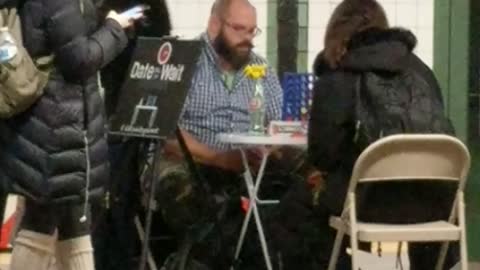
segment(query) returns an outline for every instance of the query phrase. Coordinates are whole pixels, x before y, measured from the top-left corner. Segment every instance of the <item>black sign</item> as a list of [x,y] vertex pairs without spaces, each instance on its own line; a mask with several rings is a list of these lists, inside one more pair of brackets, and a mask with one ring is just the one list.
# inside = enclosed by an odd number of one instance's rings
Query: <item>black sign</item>
[[110,133],[117,135],[164,139],[174,131],[186,97],[201,49],[201,42],[197,40],[180,40],[173,38],[147,38],[141,37],[138,41],[128,71],[127,78],[123,84],[115,113],[111,120]]

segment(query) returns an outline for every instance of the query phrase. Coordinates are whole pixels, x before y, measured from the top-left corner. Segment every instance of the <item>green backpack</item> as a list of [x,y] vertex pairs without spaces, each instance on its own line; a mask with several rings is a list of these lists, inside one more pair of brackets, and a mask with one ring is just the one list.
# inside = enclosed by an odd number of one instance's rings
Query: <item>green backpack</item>
[[48,80],[48,68],[52,62],[53,57],[46,57],[34,60],[30,56],[22,44],[22,39],[20,21],[16,8],[2,8],[0,11],[0,27],[8,27],[9,31],[13,36],[16,42],[18,49],[16,56],[6,62],[0,64],[0,118],[4,119],[9,118],[28,109],[43,94],[43,90]]

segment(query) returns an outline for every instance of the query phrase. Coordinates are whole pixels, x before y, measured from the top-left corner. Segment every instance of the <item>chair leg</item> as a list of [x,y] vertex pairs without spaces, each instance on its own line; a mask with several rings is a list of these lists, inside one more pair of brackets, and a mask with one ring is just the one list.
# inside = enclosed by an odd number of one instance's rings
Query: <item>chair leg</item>
[[357,225],[356,204],[355,194],[351,191],[348,196],[349,198],[349,210],[350,232],[351,248],[352,266],[352,270],[359,270],[358,262],[357,258],[358,252],[358,241],[357,234],[358,230]]
[[462,191],[459,195],[459,206],[458,204],[459,210],[458,208],[459,214],[459,225],[461,229],[460,249],[461,261],[461,269],[464,270],[468,270],[468,258],[467,247],[466,232],[465,211],[465,207],[463,195]]
[[[456,201],[457,205],[457,209],[456,209],[458,216],[458,225],[460,228],[460,240],[459,238],[461,261],[461,270],[468,270],[468,257],[466,239],[466,233],[465,210],[464,197],[463,192],[458,192]],[[442,245],[437,264],[435,270],[442,270],[444,264],[448,249],[449,243],[445,241]]]
[[466,241],[462,240],[460,243],[461,247],[461,252],[460,250],[461,256],[461,270],[468,270],[468,259],[467,250]]
[[449,246],[449,242],[444,242],[441,247],[438,258],[437,263],[435,269],[436,270],[442,270],[444,265],[445,261]]
[[356,232],[354,233],[352,233],[350,237],[351,241],[351,248],[352,266],[352,270],[359,270],[358,262],[357,258],[358,254],[358,244]]
[[337,231],[337,232],[333,248],[330,259],[329,263],[328,270],[335,270],[342,245],[343,240],[345,233],[342,229],[341,229]]

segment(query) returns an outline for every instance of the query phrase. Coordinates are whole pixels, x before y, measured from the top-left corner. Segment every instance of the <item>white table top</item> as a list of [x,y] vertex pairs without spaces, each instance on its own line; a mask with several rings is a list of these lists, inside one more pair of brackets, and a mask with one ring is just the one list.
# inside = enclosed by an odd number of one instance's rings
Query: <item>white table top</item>
[[271,136],[266,134],[264,135],[257,135],[246,133],[222,133],[217,136],[218,140],[225,143],[235,144],[254,145],[297,145],[302,146],[307,144],[307,138],[305,137],[276,136]]

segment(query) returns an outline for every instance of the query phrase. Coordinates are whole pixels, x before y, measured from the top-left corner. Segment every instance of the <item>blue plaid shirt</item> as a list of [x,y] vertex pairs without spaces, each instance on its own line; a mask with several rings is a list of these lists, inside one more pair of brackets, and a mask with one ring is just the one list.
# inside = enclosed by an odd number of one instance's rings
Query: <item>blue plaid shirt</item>
[[[220,133],[247,132],[249,128],[249,102],[253,96],[254,82],[243,75],[243,68],[234,75],[232,88],[228,89],[223,79],[223,72],[218,63],[218,57],[207,35],[202,33],[201,38],[204,42],[204,46],[202,50],[187,98],[179,121],[179,125],[194,136],[201,142],[217,150],[228,150],[232,146],[219,142],[215,136]],[[263,81],[266,110],[266,121],[277,120],[281,119],[281,111],[283,99],[283,92],[275,72],[270,67]],[[252,52],[250,64],[266,64],[265,60]]]

